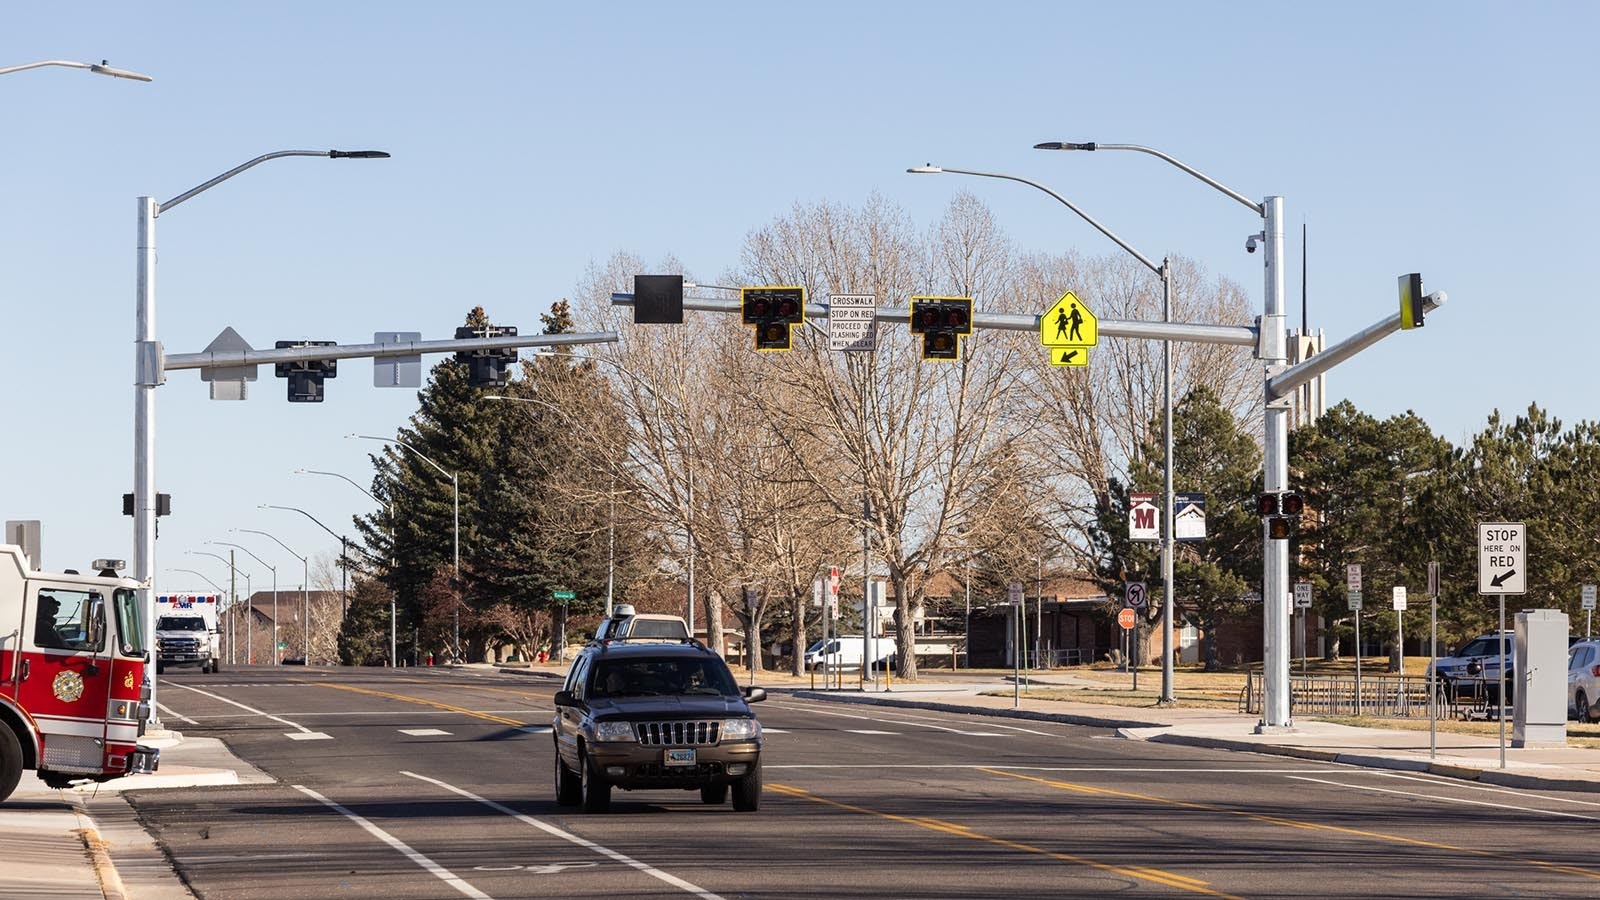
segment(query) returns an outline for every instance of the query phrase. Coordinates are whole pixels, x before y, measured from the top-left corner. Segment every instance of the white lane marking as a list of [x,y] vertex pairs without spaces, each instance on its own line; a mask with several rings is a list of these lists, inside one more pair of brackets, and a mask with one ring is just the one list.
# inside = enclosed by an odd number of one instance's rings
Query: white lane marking
[[351,820],[367,831],[404,855],[417,865],[451,886],[464,895],[479,900],[493,900],[493,898],[467,883],[446,869],[362,817],[316,792],[301,785],[292,785],[295,789],[313,798]]
[[[854,714],[828,710],[815,709],[809,706],[800,707],[773,704],[782,708],[795,710],[818,715],[863,720],[877,723],[928,728],[960,734],[972,734],[965,729],[932,724],[919,717],[909,717],[900,719]],[[996,723],[988,723],[990,727],[1002,728],[1047,737],[1056,737],[1054,733]]]
[[1600,802],[1545,795],[1517,789],[1494,787],[1479,784],[1465,783],[1452,779],[1443,779],[1436,777],[1421,777],[1392,772],[1374,772],[1384,777],[1419,782],[1439,787],[1446,787],[1509,795],[1591,807],[1600,807]]
[[179,714],[170,708],[158,701],[156,705],[158,710],[171,717],[192,725],[200,724],[193,719]]
[[171,685],[200,694],[245,710],[251,713],[283,724],[298,730],[298,734],[286,734],[286,736],[296,740],[310,740],[331,739],[331,736],[318,732],[313,732],[309,729],[292,721],[268,714],[260,710],[245,705],[216,694],[185,685]]
[[399,773],[434,785],[463,797],[471,799],[542,831],[598,853],[705,900],[724,900],[721,897],[689,882],[620,853],[527,815],[515,811],[499,803],[438,780],[408,771]]
[[783,729],[769,728],[763,727],[763,733],[770,734],[786,734],[790,732]]
[[867,735],[897,735],[899,732],[865,729],[842,729],[848,733]]
[[1299,776],[1288,776],[1292,779],[1323,784],[1342,788],[1404,796],[1435,801],[1487,807],[1559,817],[1580,819],[1590,821],[1600,821],[1600,817],[1580,814],[1484,801],[1373,787]]
[[446,736],[451,734],[451,732],[439,729],[429,728],[421,729],[399,729],[400,733],[412,736]]
[[[282,715],[296,718],[317,717],[353,717],[362,716],[383,717],[460,716],[459,712],[452,710],[406,709],[383,711],[318,711],[286,712]],[[488,715],[517,716],[548,714],[549,710],[530,708],[509,710],[470,710],[470,712]],[[194,720],[239,718],[236,714],[211,714],[192,716]]]
[[1008,737],[1012,735],[995,732],[969,731],[957,732],[966,736],[981,737]]

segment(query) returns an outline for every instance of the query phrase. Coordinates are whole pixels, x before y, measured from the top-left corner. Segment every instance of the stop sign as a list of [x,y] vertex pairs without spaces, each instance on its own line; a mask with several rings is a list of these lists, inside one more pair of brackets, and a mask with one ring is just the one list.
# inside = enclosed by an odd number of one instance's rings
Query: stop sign
[[1131,629],[1135,626],[1136,616],[1135,611],[1130,608],[1123,608],[1118,615],[1118,624],[1124,629]]

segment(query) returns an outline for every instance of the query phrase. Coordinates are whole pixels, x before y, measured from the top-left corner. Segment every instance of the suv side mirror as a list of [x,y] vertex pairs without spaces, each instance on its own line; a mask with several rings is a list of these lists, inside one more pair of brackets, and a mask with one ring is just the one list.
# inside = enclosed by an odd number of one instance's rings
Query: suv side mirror
[[764,688],[747,686],[741,689],[745,699],[749,703],[761,701],[767,699],[767,693]]
[[569,690],[560,690],[555,693],[553,701],[556,706],[577,706],[577,700],[573,693]]

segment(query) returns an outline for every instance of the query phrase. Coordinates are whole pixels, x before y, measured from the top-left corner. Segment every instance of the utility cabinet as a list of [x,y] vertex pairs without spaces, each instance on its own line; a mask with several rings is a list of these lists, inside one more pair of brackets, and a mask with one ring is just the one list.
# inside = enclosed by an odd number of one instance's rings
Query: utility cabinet
[[1514,644],[1513,747],[1561,747],[1566,745],[1568,616],[1562,611],[1542,609],[1521,612],[1516,615]]

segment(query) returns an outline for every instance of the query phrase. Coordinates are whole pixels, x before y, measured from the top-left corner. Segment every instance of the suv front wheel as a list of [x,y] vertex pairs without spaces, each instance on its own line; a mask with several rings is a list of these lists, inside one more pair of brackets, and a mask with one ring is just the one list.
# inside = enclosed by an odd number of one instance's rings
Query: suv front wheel
[[761,768],[758,762],[748,775],[733,783],[732,789],[734,810],[741,812],[758,811],[762,788]]
[[611,786],[599,776],[585,751],[581,750],[579,764],[580,769],[582,810],[587,813],[602,813],[610,810]]

